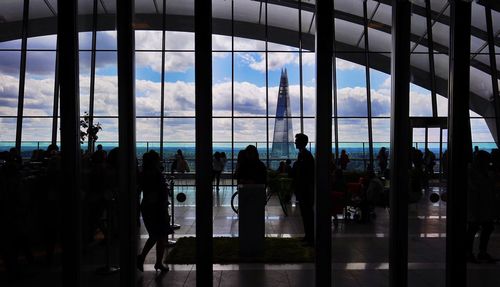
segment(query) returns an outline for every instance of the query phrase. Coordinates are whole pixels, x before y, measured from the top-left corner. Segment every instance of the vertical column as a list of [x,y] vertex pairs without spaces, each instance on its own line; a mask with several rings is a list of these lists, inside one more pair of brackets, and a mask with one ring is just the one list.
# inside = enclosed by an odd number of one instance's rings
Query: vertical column
[[[268,1],[270,0],[265,0],[265,52],[265,56],[266,72],[265,70],[266,78],[265,82],[266,84],[266,166],[270,167],[269,154],[269,99],[269,57],[268,52],[269,54],[268,47],[269,40],[268,17]],[[257,142],[256,145],[257,147]]]
[[389,286],[396,287],[407,286],[407,281],[408,217],[408,198],[407,193],[408,185],[409,151],[410,146],[409,119],[410,41],[410,4],[408,0],[392,0],[392,22],[391,89],[391,158],[390,167],[391,175],[390,210],[389,267]]
[[29,19],[29,0],[24,0],[23,13],[21,48],[20,71],[19,79],[18,102],[17,116],[16,137],[16,148],[19,152],[21,151],[22,131],[23,116],[24,106],[25,82],[26,68],[27,46],[28,23]]
[[299,76],[300,98],[300,132],[304,134],[304,116],[303,109],[304,111],[303,94],[303,59],[302,26],[302,0],[298,0],[298,14],[299,20],[298,18],[299,32]]
[[134,52],[135,46],[135,35],[133,26],[134,8],[134,0],[117,0],[117,37],[118,59],[118,79],[119,155],[120,168],[119,172],[120,202],[119,208],[120,220],[119,224],[120,228],[120,286],[136,286],[136,280],[137,232],[136,217],[137,213],[136,180],[137,167],[136,160],[135,91],[135,56]]
[[196,118],[195,122],[196,146],[196,258],[196,286],[204,286],[211,285],[213,280],[213,268],[212,264],[213,254],[213,213],[212,206],[213,202],[212,183],[210,171],[212,168],[212,37],[212,0],[195,0],[195,100]]
[[333,36],[334,29],[333,0],[316,1],[316,105],[316,155],[315,178],[315,228],[316,250],[318,250],[315,259],[315,286],[331,286],[332,282],[331,253],[331,201],[330,194],[331,186],[330,163],[330,157],[332,150],[332,92],[333,80],[332,76],[333,44],[334,40]]
[[53,108],[52,129],[52,134],[51,141],[52,145],[57,143],[58,128],[59,104],[59,62],[60,64],[59,55],[59,38],[57,38],[56,51],[55,71],[54,92]]
[[496,139],[495,139],[498,147],[500,143],[499,139],[500,137],[500,106],[499,91],[498,78],[497,65],[495,51],[494,30],[493,32],[492,15],[491,8],[486,3],[485,8],[486,19],[488,43],[490,63],[490,73],[492,82],[492,86],[494,109],[495,113],[496,133]]
[[448,198],[447,205],[446,270],[446,286],[454,287],[465,286],[467,282],[466,277],[467,272],[466,263],[466,242],[464,234],[466,234],[466,220],[467,200],[467,172],[472,150],[471,141],[469,112],[470,70],[470,47],[471,3],[467,1],[453,0],[450,4],[450,33],[449,56],[449,76],[448,97],[449,101],[448,120],[448,178],[447,182]]
[[161,96],[160,127],[160,157],[162,161],[164,160],[163,153],[164,141],[163,136],[164,138],[164,113],[165,83],[165,52],[166,30],[166,0],[163,0],[162,17],[162,62],[161,67],[162,71],[161,72]]
[[428,49],[429,65],[429,70],[431,85],[432,114],[434,118],[438,116],[437,109],[436,83],[435,78],[435,73],[434,50],[433,36],[432,25],[432,16],[431,11],[430,0],[425,0],[426,18],[426,24],[427,34],[428,46],[427,44]]
[[65,189],[62,199],[63,204],[62,235],[63,253],[62,257],[63,275],[63,286],[80,286],[81,238],[81,205],[80,182],[80,140],[79,117],[79,79],[77,13],[77,0],[68,0],[66,1],[58,1],[58,36],[60,61],[65,65],[60,65],[59,78],[61,95],[60,99],[61,127],[61,165],[63,182]]
[[372,168],[374,168],[373,163],[374,159],[373,152],[373,143],[372,120],[371,97],[371,90],[370,67],[370,59],[369,48],[368,27],[367,4],[367,0],[364,0],[363,3],[364,27],[364,37],[365,51],[364,49],[365,57],[365,75],[366,81],[367,103],[367,110],[368,128],[369,162]]
[[[94,0],[93,3],[92,29],[91,55],[90,83],[89,90],[89,109],[88,113],[89,117],[89,127],[93,127],[94,111],[94,103],[95,87],[96,53],[96,34],[98,14],[98,1]],[[88,137],[88,150],[93,152],[94,148],[93,141],[89,135]]]
[[[333,46],[332,67],[333,89],[333,131],[335,140],[334,145],[335,143],[335,159],[338,160],[339,158],[339,145],[338,122],[338,108],[337,110],[338,104],[337,88],[336,71],[336,51],[335,21],[335,17],[332,24],[333,30]],[[335,12],[335,4],[334,6],[334,14]]]

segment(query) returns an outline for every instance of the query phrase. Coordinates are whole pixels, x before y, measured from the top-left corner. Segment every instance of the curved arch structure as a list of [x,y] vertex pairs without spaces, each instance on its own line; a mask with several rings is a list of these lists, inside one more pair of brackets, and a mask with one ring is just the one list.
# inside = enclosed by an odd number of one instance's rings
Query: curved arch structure
[[[315,36],[314,19],[315,1],[268,0],[266,13],[266,1],[234,1],[240,12],[232,14],[227,8],[227,2],[213,0],[213,33],[216,34],[268,41],[294,47],[300,47],[314,52]],[[491,73],[488,49],[488,32],[484,23],[485,5],[493,10],[493,39],[496,51],[500,54],[500,3],[496,1],[484,1],[473,2],[471,38],[471,86],[470,109],[485,118],[496,141],[496,116],[493,99],[499,93],[491,88]],[[423,0],[413,1],[411,45],[413,55],[426,54],[430,45],[433,50],[437,68],[434,75],[434,93],[447,97],[448,77],[447,68],[449,11],[447,1],[431,0],[430,14],[432,18],[434,40],[431,44],[427,39],[427,32],[425,28],[426,8]],[[363,35],[364,20],[362,10],[362,0],[335,0],[336,33],[335,37],[336,57],[362,65],[366,63]],[[381,0],[368,2],[368,35],[370,35],[370,67],[390,75],[391,9],[391,0]],[[194,13],[191,1],[167,1],[166,30],[190,32],[194,31]],[[156,0],[136,0],[136,30],[162,30],[162,12]],[[50,13],[30,14],[30,37],[56,34],[57,12],[50,0],[44,1]],[[411,82],[432,91],[431,74],[428,63],[428,57],[411,57]],[[0,17],[0,42],[18,39],[23,16],[14,14]],[[99,1],[99,12],[98,31],[115,30],[115,1]],[[81,32],[91,31],[92,15],[83,13],[79,18]],[[85,11],[92,13],[92,9],[81,7]],[[497,75],[500,67],[497,62]],[[272,39],[265,37],[272,34]]]

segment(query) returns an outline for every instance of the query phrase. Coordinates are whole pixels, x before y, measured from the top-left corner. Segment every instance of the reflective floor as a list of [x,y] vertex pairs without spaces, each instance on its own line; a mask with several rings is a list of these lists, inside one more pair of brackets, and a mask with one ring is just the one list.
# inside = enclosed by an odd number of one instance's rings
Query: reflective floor
[[[334,286],[388,286],[388,256],[389,210],[376,207],[374,217],[370,223],[363,224],[340,217],[338,226],[332,225],[332,269]],[[409,206],[409,231],[408,235],[409,259],[409,286],[445,286],[445,272],[446,204],[442,202],[431,203],[428,198],[430,193],[440,191],[436,183],[419,202]],[[314,264],[214,264],[213,286],[314,286]],[[138,286],[196,286],[196,273],[194,265],[168,264],[171,271],[164,275],[154,271],[155,253],[154,248],[147,256],[144,273],[138,273]],[[279,237],[303,237],[302,226],[299,209],[293,204],[288,207],[289,215],[285,216],[277,198],[273,197],[266,207],[266,236]],[[238,236],[238,218],[230,206],[230,199],[234,189],[222,186],[218,194],[214,190],[214,236]],[[97,275],[95,270],[105,264],[104,245],[90,246],[83,257],[82,286],[119,286],[119,274],[105,275]],[[188,196],[184,203],[175,202],[175,223],[180,224],[180,228],[171,239],[195,235],[195,221],[194,192],[192,187],[178,185],[175,192],[183,192]],[[500,286],[500,264],[483,264],[468,264],[468,286]],[[1,281],[1,286],[44,286],[39,282],[52,282],[55,287],[60,284],[59,279],[55,279],[61,268],[52,268],[22,271],[27,275],[13,282]],[[489,245],[489,254],[500,258],[500,226],[497,224]],[[148,237],[142,224],[139,248],[141,248]],[[117,258],[119,248],[111,246],[111,258]]]

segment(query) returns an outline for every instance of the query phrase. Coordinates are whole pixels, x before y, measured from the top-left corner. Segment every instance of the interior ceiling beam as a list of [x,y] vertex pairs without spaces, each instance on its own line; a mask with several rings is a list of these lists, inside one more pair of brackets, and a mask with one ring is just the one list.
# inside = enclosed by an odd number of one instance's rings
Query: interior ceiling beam
[[48,0],[44,0],[45,5],[46,5],[51,12],[53,16],[57,16],[57,14],[54,8],[50,3]]
[[[298,9],[298,1],[288,0],[267,0],[268,5],[269,4]],[[444,15],[440,15],[440,13],[435,11],[431,11],[432,19],[437,21],[439,23],[449,26],[450,21],[449,16]],[[486,3],[494,10],[500,13],[500,1],[496,0],[481,0],[477,3],[484,6]],[[471,26],[471,33],[472,35],[485,41],[487,41],[487,32]],[[413,4],[412,7],[412,13],[425,18],[426,16],[426,12],[425,7]],[[315,9],[315,5],[308,3],[301,3],[302,10],[314,13]],[[376,2],[390,6],[391,6],[392,0],[373,0]],[[338,10],[335,10],[335,18],[342,19],[338,15],[346,14],[351,15],[352,14]],[[495,45],[500,47],[500,38],[495,38]],[[253,0],[259,2],[267,2],[264,0]]]

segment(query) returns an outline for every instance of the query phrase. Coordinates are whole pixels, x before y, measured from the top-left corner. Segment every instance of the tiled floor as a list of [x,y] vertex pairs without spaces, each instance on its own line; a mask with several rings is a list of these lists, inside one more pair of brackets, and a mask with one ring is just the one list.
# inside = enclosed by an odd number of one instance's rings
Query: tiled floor
[[[388,234],[389,212],[384,209],[377,209],[375,218],[372,223],[364,224],[341,220],[338,228],[332,227],[332,269],[334,286],[354,287],[367,286],[388,286]],[[425,196],[417,205],[410,205],[408,242],[409,252],[409,286],[444,286],[445,266],[446,204],[440,202],[433,204]],[[213,286],[314,286],[314,264],[244,264],[214,265]],[[146,261],[144,273],[138,273],[138,286],[195,286],[196,272],[194,265],[169,265],[171,270],[165,276],[152,270],[156,255],[153,248]],[[273,197],[266,207],[266,236],[277,236],[290,237],[303,236],[301,220],[296,206],[289,207],[289,215],[285,217],[277,200]],[[214,207],[214,236],[238,236],[238,218],[228,205],[233,189],[224,186],[216,197]],[[95,274],[95,268],[104,264],[103,246],[97,246],[84,255],[82,286],[119,286],[119,274],[104,276]],[[187,200],[183,203],[175,203],[175,222],[182,225],[173,238],[195,235],[195,213],[193,188],[179,186],[178,191],[186,192]],[[500,287],[500,263],[496,264],[468,264],[468,286]],[[27,270],[26,273],[34,276],[27,276],[10,284],[12,286],[44,286],[36,284],[48,281],[60,272],[60,268],[51,268],[43,272]],[[500,258],[500,227],[499,225],[490,242],[490,253]],[[140,249],[147,238],[147,233],[141,226]],[[53,282],[53,286],[58,286],[60,282]],[[34,281],[31,277],[39,279]]]

